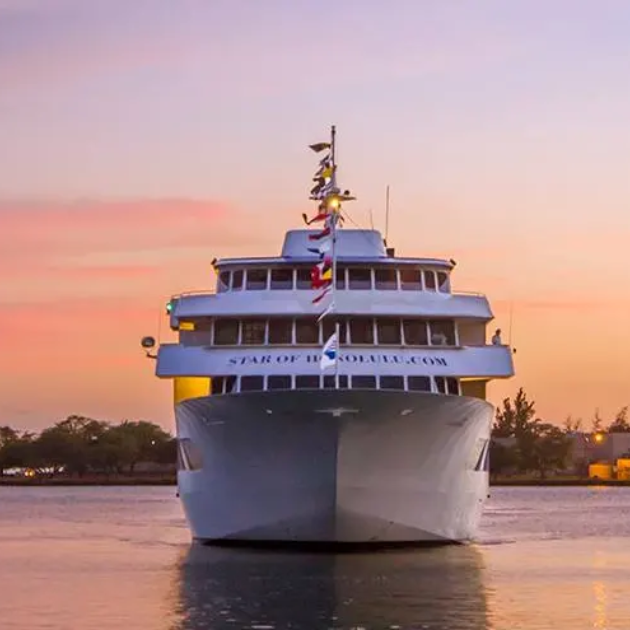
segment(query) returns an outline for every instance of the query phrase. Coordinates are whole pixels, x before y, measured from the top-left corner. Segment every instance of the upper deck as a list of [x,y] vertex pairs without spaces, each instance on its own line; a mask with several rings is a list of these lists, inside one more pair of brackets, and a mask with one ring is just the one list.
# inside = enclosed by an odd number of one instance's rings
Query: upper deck
[[[482,294],[453,293],[451,287],[451,273],[454,267],[454,261],[430,258],[397,258],[386,248],[379,232],[374,230],[340,230],[337,235],[335,288],[337,292],[335,311],[340,314],[371,314],[394,315],[417,314],[490,320],[493,316],[486,298]],[[312,230],[291,230],[286,235],[280,257],[224,259],[214,263],[217,273],[216,293],[192,292],[174,296],[171,324],[176,327],[180,318],[203,316],[310,314],[320,313],[321,309],[312,304],[311,270],[318,257],[316,252],[317,242],[309,240]]]

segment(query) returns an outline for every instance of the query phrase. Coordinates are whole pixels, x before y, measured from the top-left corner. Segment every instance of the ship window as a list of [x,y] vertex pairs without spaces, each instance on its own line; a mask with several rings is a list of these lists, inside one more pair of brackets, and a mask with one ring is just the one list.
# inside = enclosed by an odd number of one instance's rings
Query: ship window
[[266,324],[265,320],[244,320],[242,323],[242,332],[241,345],[263,345],[265,342],[265,332]]
[[346,289],[346,268],[337,268],[336,273],[336,288],[342,290]]
[[233,272],[232,279],[232,291],[242,290],[243,286],[243,274],[244,276],[243,270],[238,270]]
[[449,277],[447,273],[443,272],[438,272],[437,277],[439,290],[442,292],[450,292],[450,286]]
[[422,290],[422,274],[420,269],[411,267],[402,267],[400,270],[400,281],[402,290]]
[[391,390],[404,390],[404,377],[400,376],[380,376],[380,389]]
[[269,344],[285,344],[283,345],[292,344],[292,333],[293,321],[290,319],[269,319]]
[[326,317],[323,321],[323,341],[326,342],[335,331],[337,322],[339,324],[338,331],[339,335],[338,342],[340,344],[347,344],[347,330],[346,321],[343,319],[339,319],[331,317]]
[[436,388],[439,393],[444,394],[446,393],[446,383],[444,377],[436,376],[434,379],[436,384]]
[[453,321],[445,320],[429,321],[429,325],[431,333],[431,345],[455,345],[455,326]]
[[224,389],[225,393],[230,393],[234,391],[235,390],[236,380],[236,376],[229,376],[224,378],[225,385]]
[[229,290],[230,285],[230,281],[231,271],[223,271],[219,273],[218,292],[224,292]]
[[447,392],[452,395],[459,395],[460,391],[459,390],[459,384],[456,378],[449,377],[445,379],[446,383]]
[[350,339],[352,344],[374,344],[374,331],[372,318],[358,318],[353,318],[349,320],[350,330]]
[[211,377],[211,394],[215,395],[223,393],[224,389],[224,377],[219,376],[217,377]]
[[436,290],[436,284],[435,273],[430,270],[424,270],[424,283],[427,290],[434,291]]
[[352,389],[376,389],[376,377],[371,375],[360,375],[352,377]]
[[201,453],[190,438],[180,438],[177,440],[178,450],[177,465],[179,470],[201,470],[203,463]]
[[[337,378],[333,375],[325,375],[323,379],[323,388],[328,389],[336,389],[335,378]],[[348,389],[348,375],[338,375],[337,377],[339,384],[339,389]]]
[[214,328],[214,345],[236,345],[238,342],[238,334],[239,324],[238,320],[230,319],[219,319],[215,321]]
[[259,391],[263,390],[264,380],[264,376],[242,376],[240,379],[240,392],[249,391]]
[[319,326],[316,320],[304,319],[298,319],[296,322],[296,344],[315,344],[319,343]]
[[296,285],[297,289],[304,290],[308,290],[312,289],[311,276],[311,268],[297,268],[297,278]]
[[401,344],[401,339],[400,320],[396,319],[377,319],[378,344]]
[[425,376],[408,376],[408,389],[411,391],[431,391],[431,382],[429,377]]
[[263,290],[267,288],[267,269],[247,269],[246,290]]
[[348,281],[349,289],[354,290],[368,290],[372,288],[372,269],[354,268],[348,268],[348,275],[349,279]]
[[267,390],[291,390],[291,376],[285,375],[271,375],[267,377]]
[[303,375],[299,376],[296,376],[295,387],[297,389],[319,389],[320,385],[320,377],[317,375]]
[[428,345],[428,340],[426,322],[419,320],[403,320],[403,326],[405,345],[422,346]]
[[386,268],[375,268],[375,288],[378,290],[397,290],[397,274],[396,269],[388,267]]
[[270,288],[273,290],[288,290],[293,288],[293,269],[287,268],[280,269],[271,269],[271,283]]

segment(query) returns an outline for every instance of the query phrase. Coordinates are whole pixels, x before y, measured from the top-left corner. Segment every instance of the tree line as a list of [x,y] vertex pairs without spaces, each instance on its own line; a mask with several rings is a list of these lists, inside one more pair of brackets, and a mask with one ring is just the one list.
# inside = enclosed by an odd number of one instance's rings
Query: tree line
[[95,472],[132,474],[140,462],[175,465],[177,451],[176,440],[156,424],[144,421],[125,421],[116,425],[82,416],[72,415],[37,434],[18,431],[8,426],[0,426],[0,475],[12,468],[27,468],[54,474],[60,472],[81,476],[87,473]]
[[[536,414],[535,405],[521,387],[513,400],[507,397],[497,409],[493,426],[490,459],[491,474],[496,475],[512,472],[524,474],[538,473],[542,479],[551,471],[566,470],[573,442],[571,437],[575,432],[590,431],[583,427],[583,421],[569,416],[560,427],[543,421]],[[628,406],[623,406],[607,425],[597,410],[591,422],[590,433],[630,433],[630,423],[628,419]],[[589,462],[582,462],[583,467],[587,467]],[[507,441],[500,438],[512,438]],[[586,473],[586,469],[578,472]]]
[[[146,421],[125,421],[116,425],[82,416],[72,415],[37,434],[18,431],[8,426],[0,426],[0,475],[10,468],[29,468],[54,474],[61,471],[73,475],[83,475],[87,473],[133,473],[139,462],[171,465],[175,465],[177,454],[176,439],[157,425]],[[513,399],[508,398],[497,408],[493,426],[490,459],[491,474],[498,475],[510,472],[523,474],[536,473],[544,477],[551,471],[566,469],[572,445],[571,435],[584,429],[582,420],[568,417],[561,428],[543,421],[536,414],[535,405],[521,388]],[[596,411],[589,430],[595,433],[630,432],[627,406],[621,409],[607,425]]]

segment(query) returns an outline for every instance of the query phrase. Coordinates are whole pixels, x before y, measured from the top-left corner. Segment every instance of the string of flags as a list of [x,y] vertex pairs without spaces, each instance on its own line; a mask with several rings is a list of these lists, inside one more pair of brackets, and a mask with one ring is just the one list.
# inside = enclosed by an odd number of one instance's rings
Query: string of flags
[[[341,211],[341,202],[355,199],[348,190],[341,190],[337,184],[337,165],[335,161],[335,128],[332,127],[331,142],[321,142],[309,145],[310,149],[319,154],[325,153],[319,161],[318,166],[313,178],[314,183],[309,194],[310,199],[319,202],[316,213],[311,219],[305,214],[301,215],[306,225],[321,224],[308,237],[310,246],[307,251],[318,256],[318,261],[311,270],[311,288],[318,292],[312,300],[313,305],[328,302],[327,306],[318,318],[318,322],[335,310],[334,289],[334,277],[336,268],[336,257],[335,253],[336,231],[343,222]],[[336,332],[325,342],[319,367],[323,370],[337,365],[338,351],[338,341]]]

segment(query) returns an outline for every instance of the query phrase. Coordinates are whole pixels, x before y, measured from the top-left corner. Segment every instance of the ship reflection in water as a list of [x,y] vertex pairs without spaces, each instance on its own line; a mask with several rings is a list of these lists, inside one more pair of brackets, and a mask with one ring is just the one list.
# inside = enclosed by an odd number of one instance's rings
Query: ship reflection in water
[[306,554],[216,548],[193,545],[181,562],[181,594],[179,630],[191,630],[231,628],[302,628],[312,630],[323,628],[408,628],[484,630],[488,627],[486,601],[482,585],[484,569],[481,553],[472,545],[374,553]]

